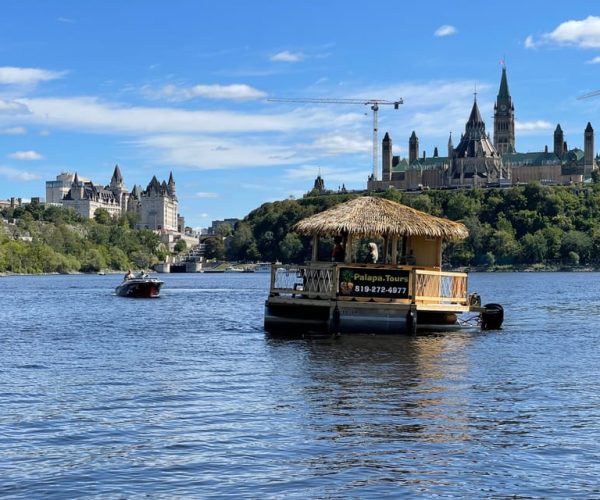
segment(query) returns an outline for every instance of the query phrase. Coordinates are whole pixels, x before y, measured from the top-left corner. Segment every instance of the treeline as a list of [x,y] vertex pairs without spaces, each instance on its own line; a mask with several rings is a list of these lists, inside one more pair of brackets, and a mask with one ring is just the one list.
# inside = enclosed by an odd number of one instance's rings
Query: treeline
[[73,210],[60,207],[31,204],[22,207],[12,208],[4,208],[1,212],[4,221],[0,229],[0,272],[27,273],[47,273],[94,272],[105,270],[145,269],[164,259],[167,252],[158,235],[149,230],[133,230],[135,220],[131,214],[116,219],[112,218],[106,210],[98,209],[93,220],[83,219]]
[[[564,266],[600,267],[600,183],[595,182],[587,186],[543,186],[537,183],[504,189],[433,190],[416,193],[408,193],[391,190],[379,195],[434,215],[463,222],[469,228],[469,237],[463,241],[445,243],[444,258],[445,266],[493,268],[499,266],[553,268]],[[114,219],[104,210],[98,210],[93,220],[82,219],[72,210],[59,207],[31,204],[23,207],[1,209],[2,218],[15,223],[3,223],[0,232],[0,272],[29,273],[60,273],[149,268],[166,257],[168,250],[153,231],[132,229],[136,223],[131,214]],[[222,226],[218,237],[206,239],[206,257],[240,262],[279,261],[286,263],[301,263],[311,258],[310,240],[291,231],[292,225],[306,217],[357,196],[348,194],[325,196],[309,196],[295,200],[291,199],[264,204],[250,213],[233,228]],[[328,256],[334,242],[322,238],[319,252],[323,259]],[[366,239],[356,247],[357,256],[363,253]]]
[[[434,215],[462,222],[468,227],[470,235],[465,241],[445,243],[444,264],[454,267],[462,266],[492,268],[497,266],[572,267],[581,266],[600,267],[600,184],[594,183],[587,186],[546,186],[533,183],[526,186],[498,189],[436,190],[408,193],[391,190],[379,195]],[[310,240],[290,231],[291,226],[300,219],[352,198],[352,194],[351,195],[309,196],[302,199],[267,203],[252,212],[232,230],[228,245],[223,245],[218,238],[206,246],[210,257],[220,253],[227,259],[241,261],[263,261],[302,262],[310,258]],[[323,241],[320,253],[325,256],[331,245],[331,241]]]

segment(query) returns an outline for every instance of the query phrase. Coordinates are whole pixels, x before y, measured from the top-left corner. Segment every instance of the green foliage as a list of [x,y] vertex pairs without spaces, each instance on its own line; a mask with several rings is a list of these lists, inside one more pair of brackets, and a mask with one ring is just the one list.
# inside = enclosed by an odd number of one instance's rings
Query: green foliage
[[185,240],[184,239],[180,239],[175,243],[174,247],[174,251],[177,253],[181,253],[187,250],[187,244]]
[[[539,266],[580,265],[600,267],[600,175],[589,187],[573,186],[543,186],[538,183],[503,189],[433,190],[419,193],[403,193],[393,189],[377,195],[405,204],[434,215],[462,221],[469,230],[469,237],[463,241],[444,243],[444,263],[453,266],[480,266],[490,268],[499,265]],[[0,272],[70,272],[82,270],[93,272],[105,268],[120,270],[131,268],[148,268],[166,255],[166,251],[157,234],[147,229],[135,230],[135,215],[129,214],[116,220],[99,210],[93,220],[82,220],[75,212],[58,207],[26,206],[1,210],[4,219],[17,218],[17,225],[5,225],[0,233]],[[356,194],[335,194],[284,200],[263,204],[249,214],[233,228],[222,225],[220,236],[205,239],[205,257],[219,260],[303,262],[311,257],[311,239],[294,233],[292,227],[299,220],[356,197]],[[318,250],[321,258],[328,258],[332,242],[323,237]],[[367,241],[355,240],[355,259],[360,257]],[[31,237],[32,241],[22,240],[24,236]]]
[[94,213],[94,220],[99,224],[110,224],[113,220],[112,216],[110,214],[107,210],[102,208],[98,208]]
[[204,240],[205,250],[205,258],[210,259],[223,260],[225,257],[225,249],[223,239],[222,237],[211,237]]
[[[149,230],[130,230],[130,217],[122,217],[116,220],[105,211],[98,210],[94,220],[83,220],[73,211],[54,206],[28,205],[24,207],[2,209],[2,216],[7,219],[17,218],[16,225],[2,225],[0,233],[0,272],[29,273],[45,273],[96,272],[106,268],[121,270],[137,267],[147,268],[157,262],[165,254],[158,235]],[[31,237],[32,241],[26,241],[25,236]]]
[[[444,262],[452,266],[480,266],[490,268],[499,265],[541,266],[546,265],[569,265],[574,262],[572,253],[577,254],[579,265],[600,266],[600,187],[560,186],[543,186],[537,182],[525,186],[499,189],[434,190],[418,193],[403,193],[391,188],[379,196],[402,203],[431,214],[463,222],[469,230],[469,238],[460,242],[446,242],[444,250]],[[232,260],[261,260],[291,262],[300,262],[311,258],[310,238],[298,236],[291,229],[294,223],[306,217],[352,198],[357,195],[327,195],[323,196],[310,196],[297,200],[286,200],[264,204],[250,213],[234,230],[226,257]],[[319,250],[319,257],[324,259],[330,249],[329,242],[322,238]],[[356,258],[361,256],[361,241],[355,241]]]

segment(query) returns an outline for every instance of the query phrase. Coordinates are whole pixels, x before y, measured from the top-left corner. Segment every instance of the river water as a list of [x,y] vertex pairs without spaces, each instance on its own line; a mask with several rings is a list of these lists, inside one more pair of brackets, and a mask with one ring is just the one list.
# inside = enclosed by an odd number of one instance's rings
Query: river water
[[469,287],[487,302],[499,302],[505,306],[505,325],[501,331],[477,331],[413,337],[365,336],[284,340],[267,337],[262,329],[263,307],[268,289],[268,274],[160,275],[166,282],[160,299],[124,299],[112,293],[121,276],[0,277],[0,498],[361,498],[432,497],[600,498],[600,273],[510,273],[471,275]]

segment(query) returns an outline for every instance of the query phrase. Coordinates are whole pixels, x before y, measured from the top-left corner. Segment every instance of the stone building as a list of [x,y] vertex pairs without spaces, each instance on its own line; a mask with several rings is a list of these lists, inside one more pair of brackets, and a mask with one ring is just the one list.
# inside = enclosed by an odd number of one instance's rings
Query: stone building
[[153,176],[145,191],[138,186],[132,191],[128,201],[128,210],[138,215],[138,222],[135,228],[145,228],[170,232],[178,232],[178,203],[176,192],[175,182],[171,172],[168,182],[159,182],[155,175]]
[[591,177],[591,172],[598,167],[599,158],[594,154],[594,131],[589,121],[584,132],[584,149],[568,149],[560,123],[556,128],[553,139],[554,146],[551,153],[546,146],[544,151],[522,153],[516,152],[515,109],[509,90],[506,69],[503,66],[499,90],[494,107],[494,124],[493,143],[486,129],[475,98],[470,115],[458,145],[454,147],[451,133],[449,138],[446,156],[440,156],[436,147],[431,158],[424,152],[419,158],[419,138],[414,130],[408,140],[408,159],[402,159],[392,154],[392,138],[386,133],[382,143],[382,181],[368,180],[368,191],[380,191],[392,187],[403,190],[413,190],[427,187],[436,188],[506,185],[536,181],[547,183],[560,183],[581,182]]
[[[75,173],[63,172],[56,177],[56,180],[50,181],[46,181],[46,194],[45,201],[49,204],[60,204],[65,196],[71,188],[75,177]],[[91,181],[87,178],[81,176],[77,177],[80,182],[89,182]]]
[[121,176],[117,165],[110,186],[96,186],[90,181],[85,182],[79,179],[78,173],[75,173],[73,181],[69,190],[65,196],[61,199],[61,204],[67,208],[72,208],[84,218],[93,218],[97,209],[101,208],[107,210],[110,215],[117,217],[123,213],[123,200],[126,190],[122,184],[122,177],[120,185],[112,184],[117,174]]
[[[47,203],[49,197],[53,203],[59,203],[66,207],[72,208],[85,218],[93,218],[97,209],[101,208],[106,210],[113,216],[119,216],[128,212],[137,214],[138,218],[137,228],[145,228],[170,232],[178,232],[178,203],[174,178],[171,172],[168,182],[164,181],[160,183],[154,175],[145,191],[139,186],[135,186],[130,194],[125,185],[119,166],[116,165],[109,185],[103,187],[94,185],[91,181],[80,178],[77,173],[73,174],[62,173],[57,177],[57,181],[48,181],[46,185]],[[66,182],[69,186],[62,198],[57,198],[65,189]],[[72,179],[69,184],[69,179],[72,174]]]

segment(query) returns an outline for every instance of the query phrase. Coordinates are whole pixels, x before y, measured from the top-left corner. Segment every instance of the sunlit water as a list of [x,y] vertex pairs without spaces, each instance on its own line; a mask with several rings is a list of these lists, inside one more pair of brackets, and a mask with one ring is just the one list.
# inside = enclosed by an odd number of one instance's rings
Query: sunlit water
[[505,305],[505,329],[491,332],[476,331],[418,337],[365,336],[285,340],[268,338],[262,329],[263,307],[268,289],[268,274],[160,275],[166,283],[160,299],[124,299],[112,294],[120,276],[0,277],[0,498],[337,498],[454,497],[599,498],[600,489],[600,273],[472,274],[470,288],[488,301]]

